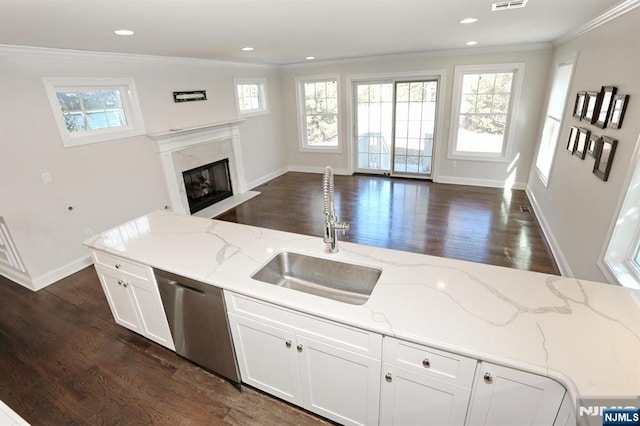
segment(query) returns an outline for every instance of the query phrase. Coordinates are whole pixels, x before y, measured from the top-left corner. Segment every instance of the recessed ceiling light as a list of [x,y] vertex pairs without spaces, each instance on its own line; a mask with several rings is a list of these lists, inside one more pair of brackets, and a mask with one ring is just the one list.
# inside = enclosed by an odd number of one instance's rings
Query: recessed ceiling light
[[308,56],[307,55],[306,60],[312,60],[316,58],[313,56]]
[[242,51],[252,51],[255,49],[252,47],[244,47],[243,46]]
[[134,32],[134,31],[124,29],[114,30],[114,34],[122,36],[128,36],[136,34]]
[[476,41],[469,41],[465,44],[468,46],[473,46],[478,44],[478,42]]
[[462,19],[460,22],[462,24],[468,24],[472,23],[477,22],[478,19],[469,17],[469,18]]

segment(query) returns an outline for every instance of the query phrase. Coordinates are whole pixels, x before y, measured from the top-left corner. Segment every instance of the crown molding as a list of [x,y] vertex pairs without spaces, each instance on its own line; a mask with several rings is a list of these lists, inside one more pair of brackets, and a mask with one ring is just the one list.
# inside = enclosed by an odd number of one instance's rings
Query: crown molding
[[209,59],[159,56],[136,54],[105,52],[87,51],[66,49],[50,48],[28,46],[0,44],[0,55],[18,56],[25,57],[36,57],[40,58],[45,57],[72,59],[111,60],[117,61],[121,60],[157,63],[189,65],[218,66],[225,66],[246,68],[277,69],[278,65],[228,61]]
[[639,6],[640,6],[640,0],[623,0],[589,22],[566,34],[553,41],[552,43],[554,47],[560,46],[593,30],[604,24],[617,18]]
[[398,60],[417,59],[433,57],[454,56],[463,56],[499,53],[505,53],[553,49],[551,42],[544,42],[542,43],[535,43],[506,45],[452,49],[439,50],[419,52],[399,53],[395,54],[367,56],[321,61],[315,61],[300,63],[279,65],[283,69],[289,69],[311,67],[318,65],[335,65],[354,62],[371,62],[383,60]]

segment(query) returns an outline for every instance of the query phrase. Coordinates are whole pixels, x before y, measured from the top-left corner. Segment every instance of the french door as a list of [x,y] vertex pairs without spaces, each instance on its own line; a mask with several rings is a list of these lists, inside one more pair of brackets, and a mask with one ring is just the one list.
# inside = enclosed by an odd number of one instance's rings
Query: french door
[[429,80],[362,82],[354,82],[355,104],[355,126],[357,151],[356,156],[357,160],[356,171],[366,173],[375,173],[421,177],[427,178],[431,177],[436,114],[437,108],[438,79]]

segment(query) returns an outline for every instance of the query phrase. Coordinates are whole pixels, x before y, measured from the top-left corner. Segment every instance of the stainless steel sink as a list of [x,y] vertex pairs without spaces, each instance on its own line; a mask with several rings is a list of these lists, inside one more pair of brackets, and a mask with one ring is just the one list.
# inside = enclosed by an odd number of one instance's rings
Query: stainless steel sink
[[251,277],[255,279],[267,283],[296,290],[350,304],[359,305],[364,304],[370,296],[382,272],[380,269],[314,257],[291,252],[282,252],[277,255]]

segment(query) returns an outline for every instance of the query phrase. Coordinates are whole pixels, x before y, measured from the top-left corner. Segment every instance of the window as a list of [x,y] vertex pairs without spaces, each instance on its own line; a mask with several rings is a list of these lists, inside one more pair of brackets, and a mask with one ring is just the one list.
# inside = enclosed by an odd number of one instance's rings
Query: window
[[472,159],[491,161],[508,161],[510,148],[513,140],[514,126],[511,125],[512,117],[516,116],[516,107],[520,94],[525,64],[503,64],[501,65],[473,66],[459,66],[455,68],[451,137],[449,148],[449,158]]
[[538,175],[545,186],[547,186],[559,136],[559,133],[573,71],[574,61],[557,63],[554,75],[551,92],[549,98],[545,120],[536,162],[536,170]]
[[298,95],[298,104],[301,150],[306,151],[316,151],[321,150],[340,151],[339,100],[339,76],[324,76],[315,78],[300,78],[296,80]]
[[239,117],[246,117],[260,115],[268,113],[268,106],[266,92],[266,79],[262,78],[256,78],[254,79],[234,79],[237,111]]
[[45,78],[44,82],[53,112],[65,147],[69,147],[140,135],[145,133],[142,117],[136,96],[133,80],[129,79],[57,79]]
[[631,167],[636,167],[628,181],[628,189],[622,202],[619,212],[612,225],[611,237],[603,257],[603,262],[598,265],[610,281],[631,288],[640,289],[640,208],[640,167],[640,137],[634,154],[630,163]]

